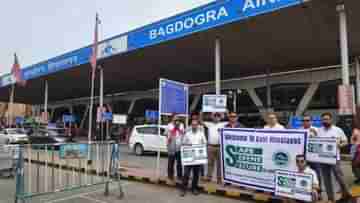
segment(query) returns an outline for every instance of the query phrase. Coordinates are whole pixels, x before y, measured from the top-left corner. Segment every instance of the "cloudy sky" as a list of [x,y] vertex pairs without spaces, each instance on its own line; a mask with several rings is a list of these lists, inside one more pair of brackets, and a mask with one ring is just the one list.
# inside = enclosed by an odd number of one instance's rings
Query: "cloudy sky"
[[100,29],[100,35],[102,39],[116,35],[192,8],[208,3],[215,0],[105,0],[35,0],[31,1],[21,0],[11,0],[3,3],[0,9],[0,23],[1,27],[0,48],[0,75],[9,72],[13,63],[13,55],[15,51],[18,55],[20,64],[23,67],[33,64],[81,47],[91,44],[93,40],[94,20],[95,13],[98,12],[102,22]]

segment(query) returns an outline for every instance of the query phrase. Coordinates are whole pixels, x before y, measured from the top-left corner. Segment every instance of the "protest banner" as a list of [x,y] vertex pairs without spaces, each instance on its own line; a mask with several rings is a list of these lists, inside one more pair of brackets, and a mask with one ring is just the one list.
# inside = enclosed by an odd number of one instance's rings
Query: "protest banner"
[[336,138],[309,138],[308,141],[306,149],[306,157],[307,161],[311,162],[328,164],[335,165],[337,161],[337,143]]
[[259,190],[271,192],[275,192],[275,171],[279,170],[296,171],[296,155],[300,154],[304,154],[306,143],[307,132],[303,130],[280,130],[276,131],[272,130],[240,129],[228,129],[226,128],[221,130],[221,145],[222,171],[224,182]]
[[208,158],[207,153],[207,149],[206,145],[194,145],[192,146],[182,146],[181,149],[181,158],[182,164],[183,166],[198,165],[202,165],[207,164]]
[[287,171],[282,171],[278,170],[280,171],[276,171],[276,184],[275,195],[278,196],[299,200],[310,202],[312,201],[312,194],[313,178],[311,174],[307,174],[295,172]]

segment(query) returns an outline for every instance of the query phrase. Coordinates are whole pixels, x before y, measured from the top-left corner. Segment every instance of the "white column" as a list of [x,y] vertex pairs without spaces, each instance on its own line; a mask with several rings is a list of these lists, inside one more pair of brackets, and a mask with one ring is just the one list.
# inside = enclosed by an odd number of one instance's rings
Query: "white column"
[[359,59],[360,57],[355,57],[355,61],[356,75],[356,85],[357,101],[357,105],[360,105],[360,59]]
[[103,88],[103,69],[104,68],[100,67],[100,95],[99,95],[100,97],[99,102],[99,106],[102,107],[103,107],[103,95],[104,97]]
[[348,85],[350,84],[349,79],[349,64],[348,45],[348,38],[347,25],[345,8],[344,4],[341,4],[336,7],[339,15],[339,21],[340,41],[341,54],[342,74],[342,81],[344,85]]
[[215,72],[216,94],[219,95],[221,94],[221,46],[220,39],[217,38],[215,41]]
[[307,108],[319,86],[319,83],[311,83],[311,84],[308,88],[301,100],[297,108],[296,112],[296,116],[300,116],[304,113]]

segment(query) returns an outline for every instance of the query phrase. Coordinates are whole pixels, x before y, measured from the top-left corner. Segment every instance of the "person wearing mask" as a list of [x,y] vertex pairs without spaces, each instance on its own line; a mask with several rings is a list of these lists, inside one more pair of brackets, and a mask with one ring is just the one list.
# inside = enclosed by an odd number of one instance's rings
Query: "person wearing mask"
[[352,171],[355,178],[356,178],[354,182],[356,184],[360,184],[360,107],[359,105],[356,109],[356,113],[354,117],[354,125],[351,138],[351,147],[352,165]]
[[[318,135],[318,129],[312,125],[312,118],[310,115],[306,115],[306,113],[303,117],[303,125],[301,129],[308,130],[308,135],[311,137],[317,137]],[[318,177],[320,189],[320,194],[321,192],[322,181],[321,174],[321,168],[319,163],[309,163],[309,166],[313,169],[314,169]]]
[[326,138],[336,138],[337,140],[338,151],[337,158],[337,164],[335,165],[324,164],[320,164],[321,168],[321,172],[324,178],[324,182],[329,202],[335,203],[335,193],[332,182],[331,174],[333,173],[337,182],[338,182],[341,188],[342,193],[344,200],[351,196],[348,189],[343,176],[343,173],[340,166],[340,148],[347,145],[347,138],[342,129],[334,125],[333,126],[332,114],[327,112],[321,115],[322,121],[322,127],[318,131],[318,136]]
[[226,123],[222,122],[221,121],[221,114],[219,113],[216,113],[212,114],[212,122],[203,122],[203,123],[208,129],[208,172],[207,176],[206,181],[212,181],[212,177],[214,172],[214,164],[216,167],[217,177],[217,181],[219,185],[220,184],[222,179],[221,178],[221,166],[220,159],[221,161],[220,152],[220,129],[224,127],[225,127]]
[[268,113],[266,117],[266,126],[265,124],[264,129],[271,130],[281,130],[286,128],[278,122],[278,120],[277,115],[273,112],[269,113]]
[[173,115],[172,120],[172,122],[168,124],[167,133],[167,137],[168,159],[168,177],[170,181],[174,182],[174,166],[176,161],[176,169],[178,181],[182,179],[182,174],[181,155],[181,151],[180,153],[181,145],[181,141],[184,134],[184,126],[179,118],[175,115]]
[[[190,129],[187,130],[184,137],[183,136],[182,145],[185,146],[202,145],[206,145],[207,141],[206,142],[205,134],[200,125],[199,119],[197,117],[193,117],[191,121],[191,125]],[[189,166],[185,166],[184,169],[184,173],[182,186],[180,195],[182,196],[182,197],[186,195],[189,180],[191,172],[192,172],[193,176],[192,177],[192,185],[191,190],[194,195],[198,195],[199,193],[198,186],[200,169],[200,165],[193,165]]]
[[[319,195],[321,194],[319,188],[320,190],[320,185],[317,173],[310,167],[307,164],[307,162],[304,155],[300,154],[296,156],[296,163],[298,170],[297,172],[300,173],[305,174],[312,175],[313,179],[312,188],[312,201],[310,202],[317,202],[318,198],[319,200]],[[287,203],[305,203],[305,201],[295,200],[290,199],[286,198],[285,201]]]

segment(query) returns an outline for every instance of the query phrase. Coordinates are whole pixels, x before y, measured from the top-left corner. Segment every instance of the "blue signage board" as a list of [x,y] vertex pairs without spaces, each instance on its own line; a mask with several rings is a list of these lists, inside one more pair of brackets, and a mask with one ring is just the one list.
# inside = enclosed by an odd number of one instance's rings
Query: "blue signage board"
[[181,83],[173,81],[162,79],[160,79],[160,92],[160,113],[163,114],[171,114],[175,113],[176,114],[187,115],[188,113],[188,96],[189,90],[188,85]]
[[[301,117],[295,116],[291,118],[290,123],[290,127],[295,129],[299,129],[300,128],[303,126],[303,118]],[[321,119],[321,117],[319,116],[312,116],[312,126],[317,127],[318,127],[318,128],[322,126]]]
[[275,11],[279,9],[296,5],[302,3],[304,0],[225,0],[223,1],[217,1],[170,18],[144,27],[128,35],[128,49],[131,50],[178,38],[197,32],[205,30],[229,23],[258,15]]
[[18,124],[23,124],[24,122],[24,118],[22,117],[17,117],[15,118],[15,122],[18,126]]
[[103,112],[102,118],[106,121],[112,121],[113,117],[113,114],[110,112]]
[[145,118],[148,120],[157,120],[159,117],[159,112],[154,110],[146,110],[145,113]]
[[66,123],[71,123],[75,122],[75,117],[72,115],[63,115],[63,122]]

